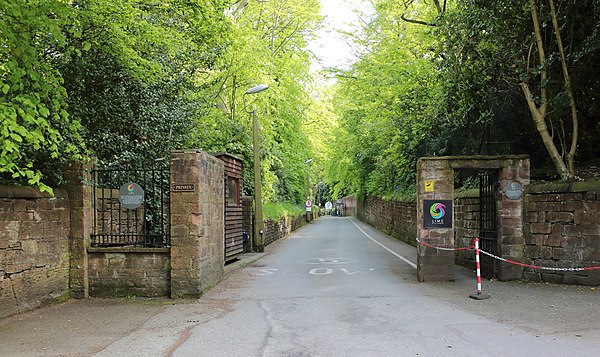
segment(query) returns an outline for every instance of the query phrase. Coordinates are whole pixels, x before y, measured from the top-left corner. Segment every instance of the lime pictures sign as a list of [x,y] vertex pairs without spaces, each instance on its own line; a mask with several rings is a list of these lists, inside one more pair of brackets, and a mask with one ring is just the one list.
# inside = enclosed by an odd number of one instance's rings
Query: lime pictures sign
[[424,200],[423,207],[423,228],[453,228],[453,200]]
[[120,189],[119,194],[119,198],[122,208],[129,209],[137,209],[144,201],[144,191],[141,186],[135,183],[131,182],[123,185]]

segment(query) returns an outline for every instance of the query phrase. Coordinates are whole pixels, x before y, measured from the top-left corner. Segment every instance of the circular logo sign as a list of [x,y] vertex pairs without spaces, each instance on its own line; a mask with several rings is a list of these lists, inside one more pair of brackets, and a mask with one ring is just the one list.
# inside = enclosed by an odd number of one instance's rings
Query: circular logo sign
[[141,186],[135,183],[131,182],[123,185],[120,189],[119,194],[119,198],[122,208],[129,209],[137,209],[144,201],[144,191]]
[[511,181],[507,183],[507,184],[504,188],[504,192],[507,198],[512,199],[519,199],[522,195],[523,191],[523,187],[520,183],[512,181]]
[[446,213],[445,210],[446,210],[446,206],[442,203],[436,202],[437,203],[433,203],[430,207],[430,213],[432,218],[435,219],[440,219],[444,217]]
[[328,201],[328,202],[325,203],[325,206],[326,210],[331,210],[333,207],[332,203]]

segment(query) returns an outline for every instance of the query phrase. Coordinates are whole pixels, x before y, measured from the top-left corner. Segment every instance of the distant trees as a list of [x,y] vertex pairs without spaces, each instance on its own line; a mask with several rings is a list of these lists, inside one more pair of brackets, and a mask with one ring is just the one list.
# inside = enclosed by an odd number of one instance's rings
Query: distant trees
[[[390,195],[414,186],[415,162],[419,156],[470,154],[530,154],[535,175],[546,178],[558,175],[562,180],[576,177],[576,163],[597,157],[598,115],[598,68],[590,64],[600,60],[598,29],[600,2],[596,0],[573,1],[539,0],[526,2],[514,0],[488,1],[418,1],[374,0],[376,14],[364,26],[361,35],[353,38],[363,50],[358,63],[339,77],[338,86],[341,125],[338,135],[345,138],[333,149],[338,156],[330,168],[330,182],[340,193],[359,192],[381,195]],[[546,168],[554,166],[553,176]]]

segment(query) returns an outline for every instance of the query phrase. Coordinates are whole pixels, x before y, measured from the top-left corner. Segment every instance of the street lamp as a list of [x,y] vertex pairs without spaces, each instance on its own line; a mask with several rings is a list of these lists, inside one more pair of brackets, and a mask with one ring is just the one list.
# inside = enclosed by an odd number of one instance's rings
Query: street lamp
[[[310,190],[309,171],[309,165],[313,160],[314,159],[310,158],[309,159],[305,161],[306,167],[306,192],[307,200],[311,199],[310,198]],[[310,222],[312,213],[312,210],[310,213],[307,208],[306,218],[307,222]]]
[[[261,188],[260,165],[259,129],[260,131],[256,109],[252,109],[253,127],[253,146],[254,168],[254,191],[255,209],[254,232],[254,240],[255,250],[258,252],[264,252],[263,228],[262,199]],[[246,100],[245,95],[258,93],[270,88],[265,84],[260,84],[247,90],[243,97],[244,101],[244,106],[245,112]]]
[[309,177],[309,173],[308,169],[309,167],[308,165],[314,160],[311,158],[305,161],[306,166],[306,195],[308,200],[310,197],[310,188]]

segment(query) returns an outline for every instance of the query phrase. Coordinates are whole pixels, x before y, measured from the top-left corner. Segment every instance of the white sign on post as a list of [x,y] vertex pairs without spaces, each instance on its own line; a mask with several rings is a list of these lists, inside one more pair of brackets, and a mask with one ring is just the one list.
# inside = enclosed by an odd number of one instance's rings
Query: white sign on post
[[309,199],[307,199],[305,203],[307,213],[308,212],[312,211],[311,210],[312,205],[312,201]]

